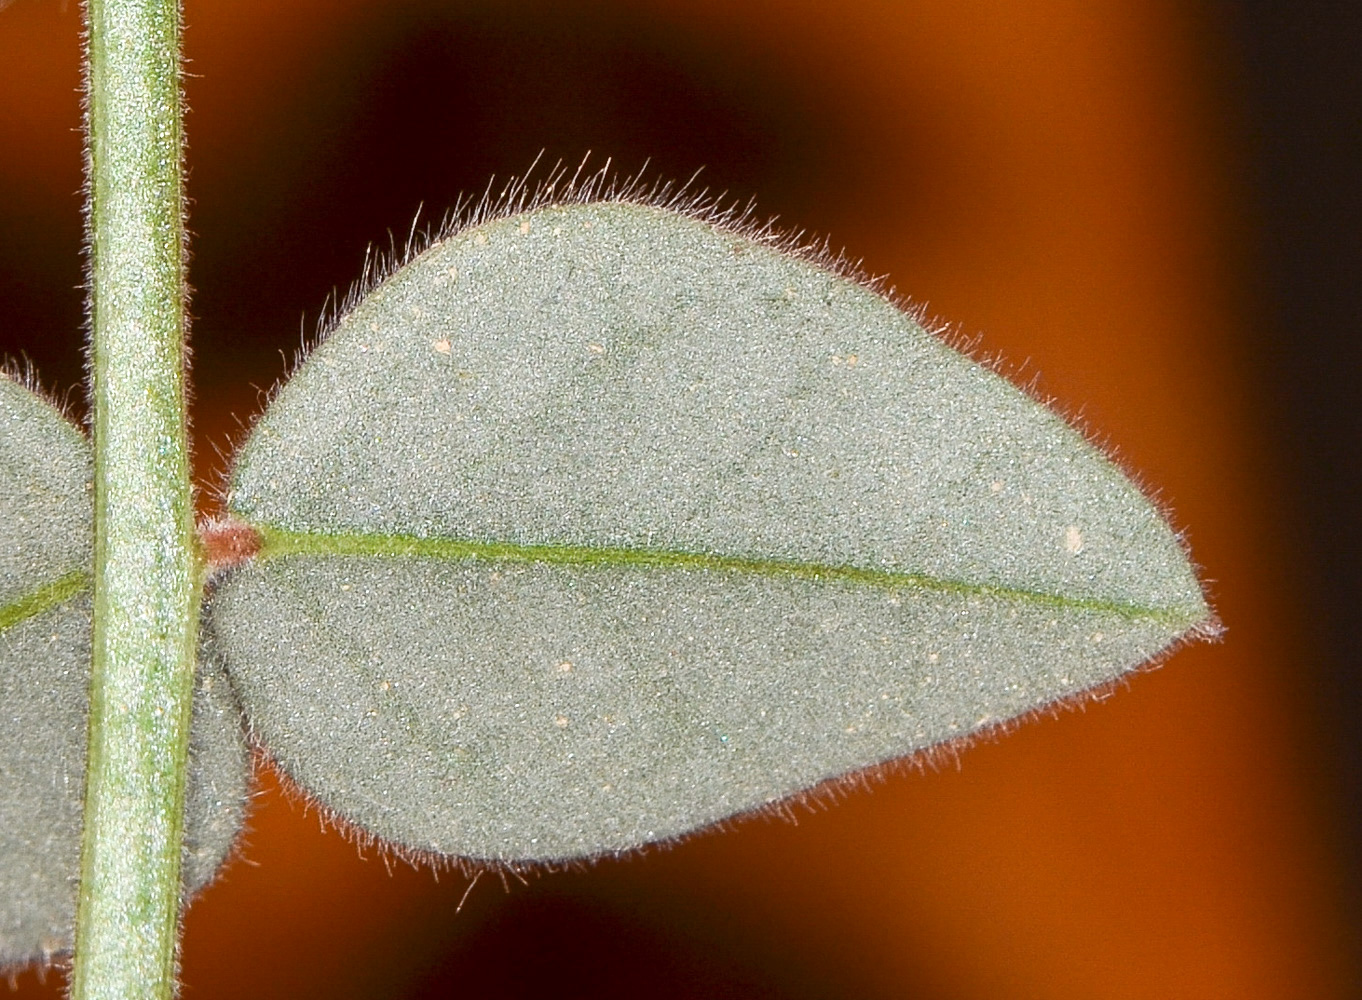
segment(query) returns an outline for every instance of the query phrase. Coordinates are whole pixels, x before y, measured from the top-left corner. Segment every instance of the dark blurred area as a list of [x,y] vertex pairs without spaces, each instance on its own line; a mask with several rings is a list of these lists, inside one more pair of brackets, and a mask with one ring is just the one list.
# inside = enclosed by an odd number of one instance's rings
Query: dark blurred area
[[[1186,649],[1100,705],[1036,722],[921,774],[911,769],[790,823],[760,819],[582,870],[511,878],[417,871],[340,837],[267,772],[241,856],[189,912],[183,959],[185,998],[526,996],[700,998],[1357,997],[1362,824],[1359,536],[1358,277],[1362,14],[1349,5],[1111,0],[1083,3],[700,0],[301,1],[189,0],[186,25],[195,438],[206,507],[242,428],[375,247],[404,246],[412,226],[436,226],[448,208],[529,169],[586,163],[702,185],[833,240],[910,297],[1040,384],[1158,492],[1184,528],[1228,633],[1223,644]],[[48,0],[13,0],[0,19],[0,354],[30,359],[48,389],[83,409],[78,8]],[[19,974],[16,997],[60,995],[61,975]]]
[[1244,293],[1255,314],[1247,324],[1255,391],[1270,401],[1270,419],[1264,422],[1269,457],[1263,476],[1287,480],[1280,516],[1292,550],[1304,554],[1287,580],[1308,595],[1309,635],[1301,640],[1311,668],[1300,673],[1325,724],[1320,756],[1336,806],[1354,920],[1362,915],[1362,639],[1358,611],[1362,604],[1362,276],[1362,32],[1362,7],[1352,5],[1223,4],[1214,11],[1224,28],[1222,78],[1244,194],[1242,258],[1247,269]]

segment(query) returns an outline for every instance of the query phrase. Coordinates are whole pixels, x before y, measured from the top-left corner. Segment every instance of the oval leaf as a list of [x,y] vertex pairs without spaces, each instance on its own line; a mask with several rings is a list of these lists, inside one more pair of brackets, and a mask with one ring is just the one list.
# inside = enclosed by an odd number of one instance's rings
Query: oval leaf
[[776,801],[824,780],[950,740],[1112,680],[1210,619],[1179,541],[1145,497],[1066,423],[998,376],[955,352],[874,291],[764,241],[654,206],[603,202],[545,207],[464,230],[429,249],[363,298],[283,389],[256,426],[236,464],[228,507],[262,534],[261,555],[219,586],[211,616],[253,728],[284,769],[338,815],[408,849],[495,859],[556,859],[622,850]]
[[[0,733],[0,900],[0,967],[48,958],[71,948],[80,853],[93,615],[88,581],[92,548],[92,462],[87,439],[44,400],[0,374],[0,702],[7,712]],[[210,882],[229,851],[243,820],[250,765],[238,711],[218,662],[204,656],[198,678],[191,739],[183,878],[191,892]]]

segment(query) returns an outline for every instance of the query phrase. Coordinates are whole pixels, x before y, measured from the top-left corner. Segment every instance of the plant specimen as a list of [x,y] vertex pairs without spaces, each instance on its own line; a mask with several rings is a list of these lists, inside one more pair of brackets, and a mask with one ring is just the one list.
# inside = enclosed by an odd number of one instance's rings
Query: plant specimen
[[[181,234],[175,9],[153,0],[108,0],[90,5],[94,446],[18,380],[0,380],[0,669],[7,702],[25,707],[1,758],[24,822],[6,823],[3,893],[25,903],[0,930],[0,963],[76,948],[75,995],[169,994],[179,890],[207,882],[239,823],[247,782],[243,730],[331,814],[408,855],[512,866],[613,854],[769,805],[882,763],[971,735],[1106,684],[1215,624],[1178,538],[1149,499],[1073,428],[994,372],[958,352],[835,258],[684,193],[552,176],[533,195],[516,185],[362,287],[258,420],[235,460],[223,520],[193,535],[183,438]],[[201,663],[191,728],[192,663]]]

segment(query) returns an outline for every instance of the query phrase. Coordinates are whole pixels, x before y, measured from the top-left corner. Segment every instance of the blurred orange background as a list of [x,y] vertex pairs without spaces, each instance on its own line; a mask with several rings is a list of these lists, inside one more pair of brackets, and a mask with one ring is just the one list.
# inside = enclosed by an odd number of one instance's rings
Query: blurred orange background
[[[706,184],[831,240],[1027,379],[1114,449],[1183,526],[1228,634],[1222,644],[1188,648],[1102,703],[1030,724],[934,770],[905,772],[790,823],[755,818],[632,858],[520,881],[413,870],[352,846],[265,776],[239,858],[189,912],[183,955],[185,998],[521,996],[855,998],[1342,998],[1357,995],[1354,831],[1343,803],[1357,779],[1333,754],[1346,710],[1322,704],[1328,652],[1311,644],[1310,569],[1290,561],[1305,537],[1264,357],[1252,235],[1261,219],[1242,160],[1251,152],[1218,6],[1157,0],[850,0],[838,5],[800,0],[468,0],[189,1],[186,12],[197,461],[208,504],[227,450],[333,294],[357,277],[367,244],[402,243],[419,206],[425,220],[535,160],[603,163]],[[81,404],[79,8],[66,0],[15,0],[0,16],[0,352],[32,358],[47,386]],[[14,997],[59,996],[62,976],[22,972]]]

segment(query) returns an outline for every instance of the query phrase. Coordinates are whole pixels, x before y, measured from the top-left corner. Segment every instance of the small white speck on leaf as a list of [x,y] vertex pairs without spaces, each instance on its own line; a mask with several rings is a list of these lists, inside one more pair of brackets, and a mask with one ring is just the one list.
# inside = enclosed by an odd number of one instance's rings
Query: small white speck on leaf
[[1064,542],[1065,550],[1071,555],[1076,555],[1080,553],[1084,546],[1084,540],[1080,529],[1076,526],[1071,525],[1066,528]]
[[433,342],[432,346],[435,351],[442,354],[450,354],[452,346],[450,339],[438,339]]

